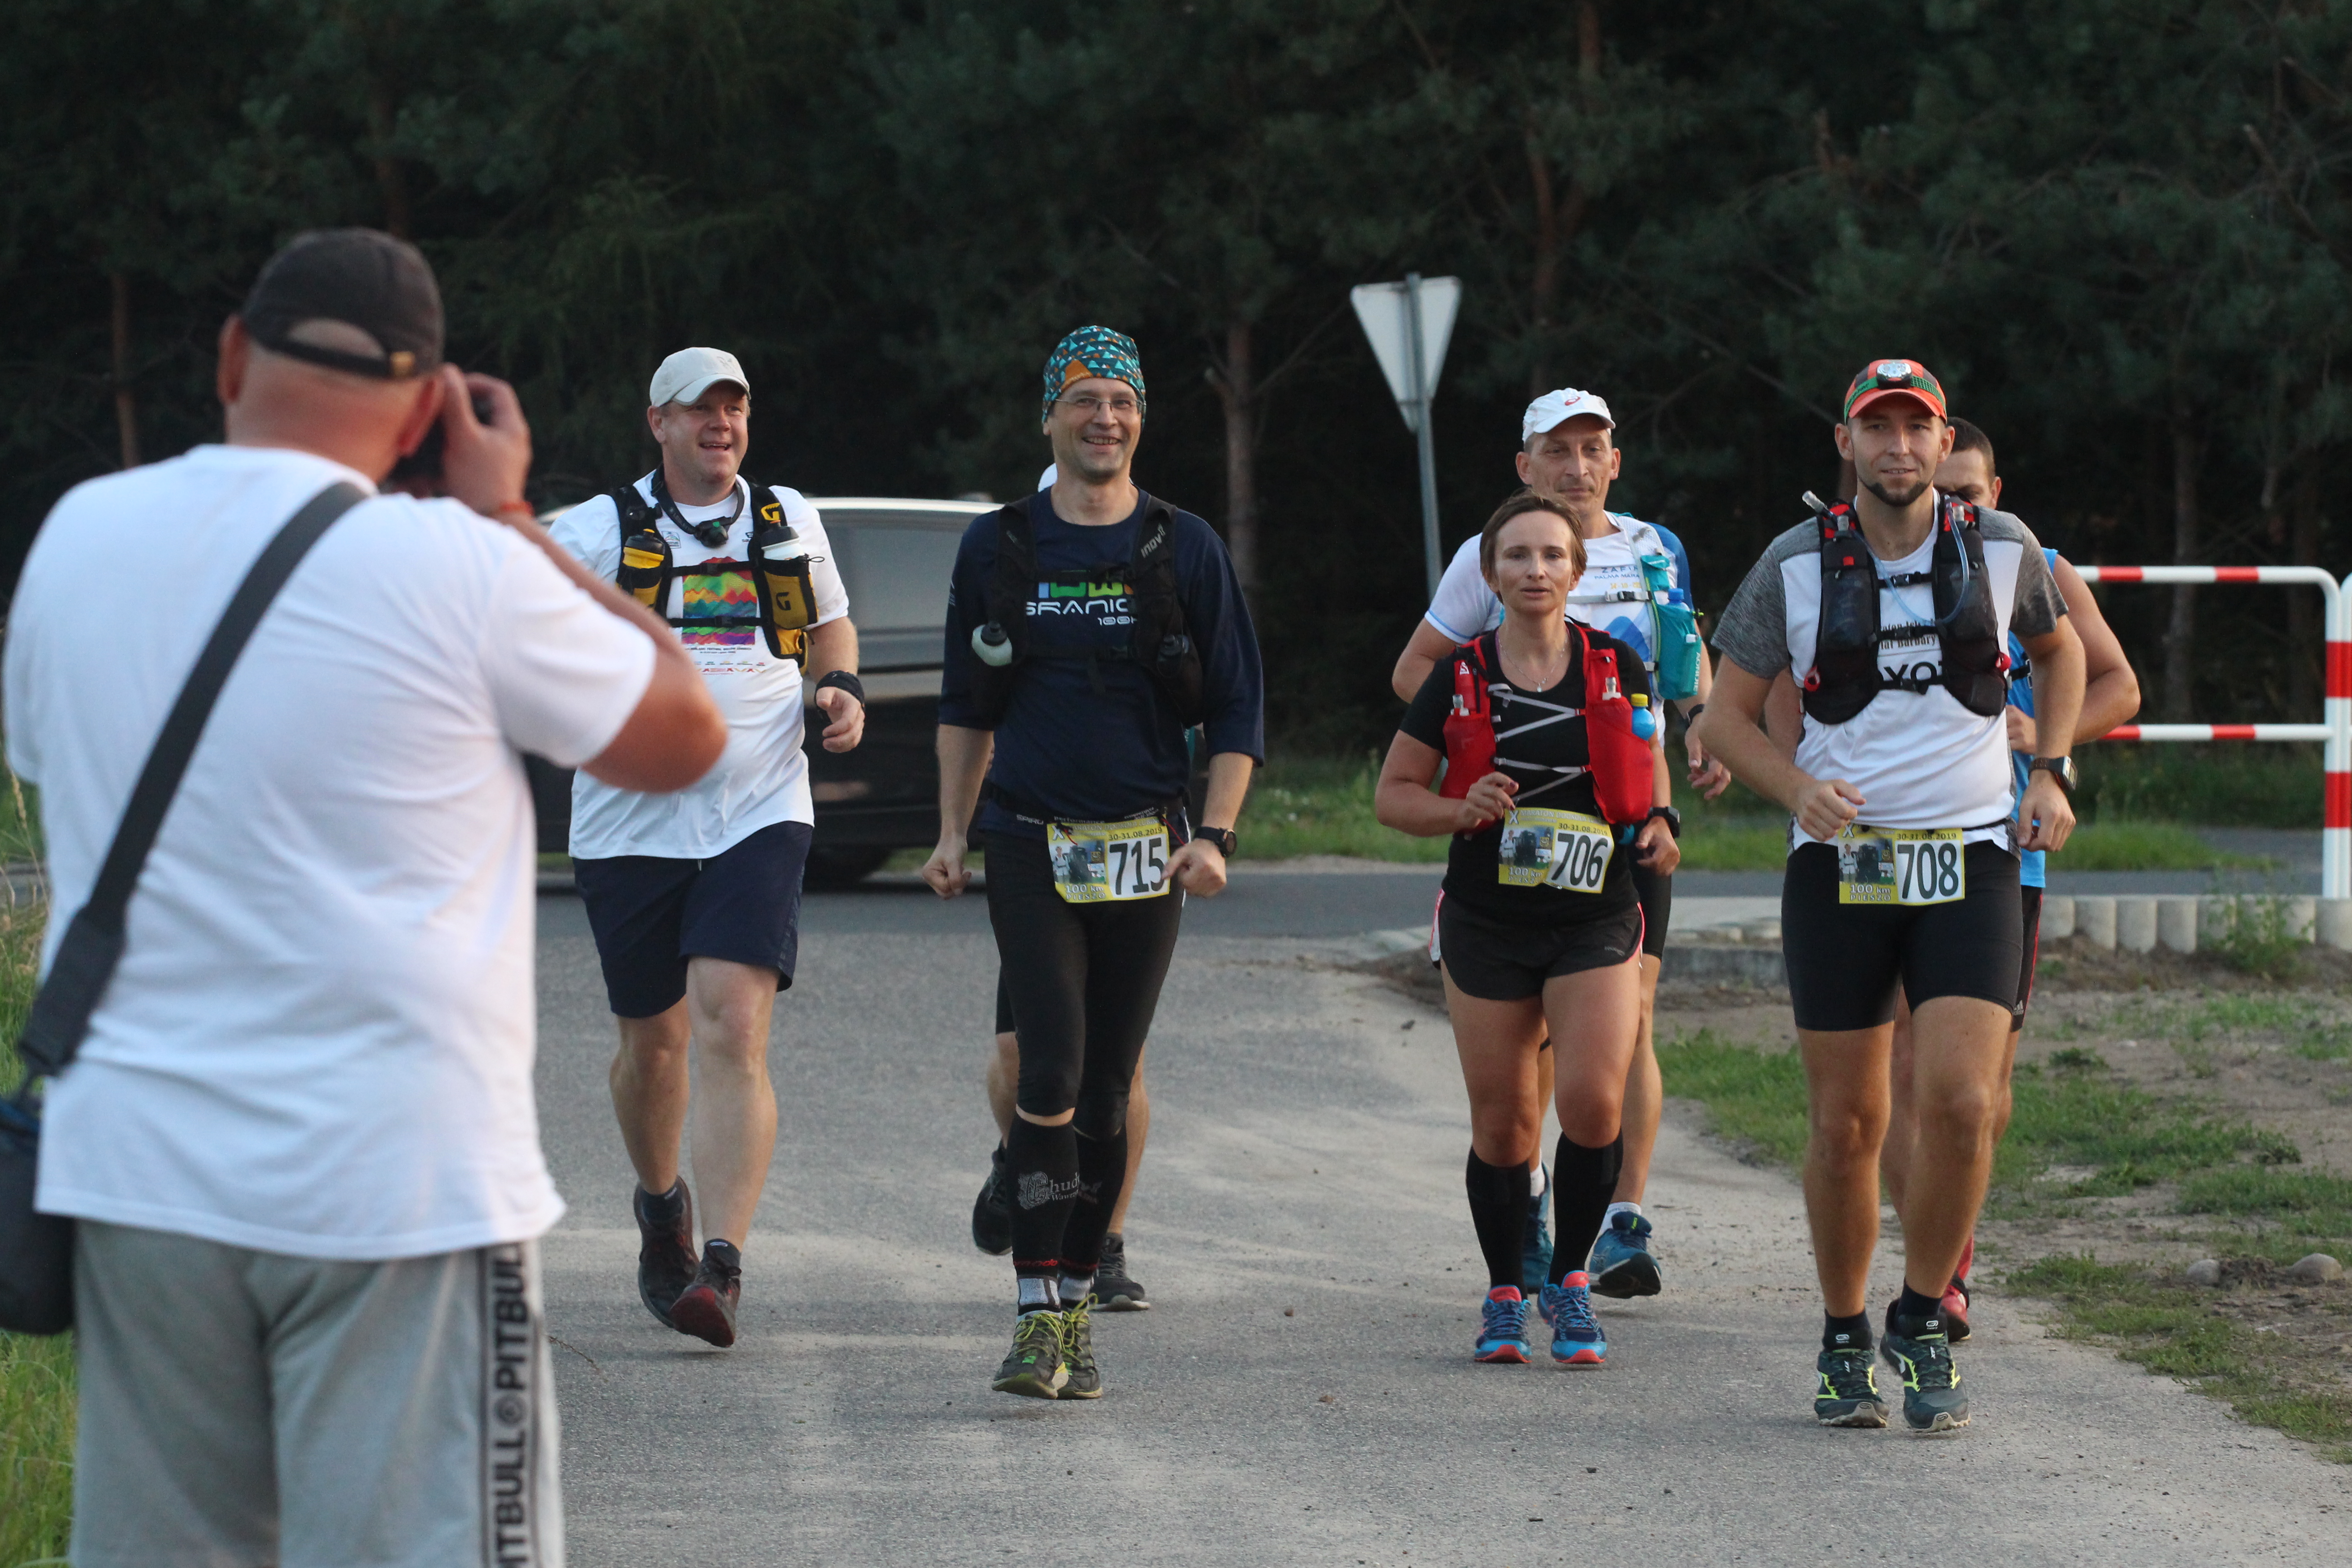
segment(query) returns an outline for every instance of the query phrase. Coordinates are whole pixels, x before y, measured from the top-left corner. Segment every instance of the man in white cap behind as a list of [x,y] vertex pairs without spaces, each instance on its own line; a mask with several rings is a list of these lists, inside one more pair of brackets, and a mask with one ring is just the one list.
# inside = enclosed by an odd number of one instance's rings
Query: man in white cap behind
[[[1567,605],[1568,616],[1638,649],[1658,689],[1689,722],[1704,709],[1713,680],[1706,652],[1688,627],[1691,582],[1687,555],[1679,539],[1664,528],[1606,509],[1608,489],[1622,469],[1622,453],[1612,444],[1615,422],[1604,399],[1589,391],[1566,387],[1546,393],[1527,406],[1516,466],[1517,477],[1530,490],[1564,502],[1583,535],[1588,564]],[[1654,997],[1670,918],[1672,878],[1635,859],[1633,875],[1644,914],[1640,1030],[1623,1105],[1622,1150],[1616,1187],[1589,1268],[1593,1293],[1620,1298],[1656,1294],[1662,1286],[1658,1264],[1647,1247],[1652,1226],[1641,1207],[1664,1095],[1652,1037]],[[1439,659],[1502,622],[1503,607],[1480,574],[1476,534],[1455,552],[1429,608],[1396,664],[1391,685],[1410,702]],[[1539,1289],[1550,1257],[1538,1201],[1529,1207],[1526,1289]],[[1711,799],[1727,786],[1729,774],[1686,735],[1689,782]],[[1660,806],[1644,832],[1681,832],[1679,815]],[[1539,1058],[1542,1102],[1550,1101],[1552,1064],[1548,1051]],[[1676,646],[1689,667],[1678,681],[1669,677]]]
[[[663,1324],[724,1347],[734,1342],[742,1247],[767,1175],[778,1116],[766,1063],[773,995],[793,982],[803,874],[814,823],[803,743],[803,703],[823,710],[826,749],[846,752],[862,738],[864,706],[847,597],[818,514],[797,491],[744,478],[750,405],[748,379],[733,354],[699,346],[670,354],[652,378],[646,417],[662,460],[649,475],[564,513],[551,532],[594,574],[611,579],[675,627],[729,721],[730,742],[719,764],[692,789],[659,796],[611,787],[584,773],[576,777],[570,845],[621,1041],[610,1076],[614,1109],[638,1180],[633,1205],[642,1236],[637,1283],[644,1305]],[[691,1061],[694,1178],[701,1192],[704,1245],[698,1256],[692,1196],[678,1167],[688,1113]]]

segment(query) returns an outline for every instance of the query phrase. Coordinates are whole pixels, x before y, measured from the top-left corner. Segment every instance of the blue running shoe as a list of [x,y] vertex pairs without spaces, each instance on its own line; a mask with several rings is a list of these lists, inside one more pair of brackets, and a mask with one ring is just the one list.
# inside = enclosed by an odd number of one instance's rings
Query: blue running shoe
[[1590,1276],[1582,1271],[1570,1272],[1559,1286],[1546,1284],[1539,1301],[1539,1313],[1553,1329],[1551,1353],[1556,1363],[1575,1367],[1598,1367],[1604,1364],[1609,1345],[1591,1308]]
[[1483,1306],[1483,1324],[1473,1356],[1476,1362],[1527,1364],[1532,1355],[1526,1333],[1527,1303],[1519,1289],[1506,1286],[1492,1288]]
[[1546,1198],[1538,1197],[1529,1204],[1523,1245],[1523,1298],[1531,1301],[1537,1299],[1549,1279],[1553,1251],[1553,1244],[1545,1219]]
[[1599,1236],[1591,1252],[1588,1266],[1594,1293],[1617,1300],[1657,1295],[1662,1288],[1659,1266],[1648,1247],[1653,1226],[1647,1217],[1620,1210]]

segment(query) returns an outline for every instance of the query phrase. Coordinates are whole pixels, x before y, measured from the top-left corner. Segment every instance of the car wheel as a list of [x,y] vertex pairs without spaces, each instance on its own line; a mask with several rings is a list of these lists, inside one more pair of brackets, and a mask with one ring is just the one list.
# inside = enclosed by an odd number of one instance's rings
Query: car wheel
[[887,847],[812,847],[807,857],[803,885],[814,891],[838,890],[853,887],[877,869],[887,860],[891,852]]

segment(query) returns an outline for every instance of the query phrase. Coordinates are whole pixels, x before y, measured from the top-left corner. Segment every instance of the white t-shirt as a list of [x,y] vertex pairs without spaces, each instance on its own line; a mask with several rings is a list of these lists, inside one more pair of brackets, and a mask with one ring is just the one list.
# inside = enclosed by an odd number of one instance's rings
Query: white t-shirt
[[[657,525],[679,570],[664,613],[673,618],[736,615],[740,627],[687,626],[679,633],[728,722],[729,742],[718,764],[698,783],[674,794],[650,795],[619,789],[583,773],[575,777],[570,851],[583,860],[630,855],[693,859],[717,855],[760,830],[781,822],[814,822],[803,741],[802,671],[796,663],[770,654],[757,618],[756,586],[746,571],[697,574],[693,566],[712,560],[747,561],[755,521],[745,481],[739,478],[734,498],[711,505],[677,508],[689,523],[738,513],[724,542],[711,549],[657,512]],[[551,535],[593,573],[610,581],[620,564],[621,541],[617,508],[608,494],[570,509],[553,522]],[[810,548],[817,626],[847,615],[849,600],[819,515],[798,490],[771,486],[784,508],[785,520]],[[635,487],[650,506],[652,474]]]
[[[655,650],[644,633],[599,606],[523,538],[452,501],[387,496],[361,502],[327,531],[268,611],[224,689],[129,907],[127,952],[78,1058],[49,1091],[37,1196],[42,1210],[310,1258],[383,1260],[537,1237],[562,1213],[540,1149],[532,1079],[535,1037],[533,819],[520,751],[576,765],[609,745],[649,685]],[[54,900],[43,966],[92,887],[153,736],[230,596],[265,544],[302,503],[332,481],[367,482],[332,461],[295,451],[212,446],[76,487],[53,510],[26,558],[9,622],[5,672],[9,763],[38,786]]]
[[[2007,822],[2014,811],[2013,775],[2002,713],[1975,715],[1938,683],[1923,692],[1883,689],[1854,718],[1832,726],[1806,715],[1795,764],[1813,779],[1846,779],[1866,797],[1858,820],[1879,827],[1981,829],[1969,836],[2009,843]],[[1801,684],[1813,668],[1821,598],[1819,528],[1810,521],[1776,538],[1722,613],[1713,639],[1717,651],[1745,669],[1768,679],[1788,668]],[[2039,543],[2018,518],[1979,508],[1985,563],[2002,648],[2011,629],[2030,639],[2053,631],[2065,608]],[[1930,584],[1892,589],[1883,580],[1931,569],[1933,532],[1926,542],[1900,562],[1873,558],[1881,582],[1880,624],[1883,628],[1922,627],[1916,635],[1881,644],[1882,673],[1935,682],[1943,668]]]
[[[1657,535],[1657,543],[1672,563],[1675,587],[1689,588],[1677,542],[1664,531],[1612,512],[1612,532],[1583,541],[1588,564],[1565,606],[1568,617],[1613,637],[1635,649],[1648,668],[1655,668],[1654,622],[1643,605],[1650,595],[1637,552],[1635,531]],[[1503,605],[1480,573],[1478,535],[1465,539],[1449,562],[1424,619],[1460,645],[1502,625]]]

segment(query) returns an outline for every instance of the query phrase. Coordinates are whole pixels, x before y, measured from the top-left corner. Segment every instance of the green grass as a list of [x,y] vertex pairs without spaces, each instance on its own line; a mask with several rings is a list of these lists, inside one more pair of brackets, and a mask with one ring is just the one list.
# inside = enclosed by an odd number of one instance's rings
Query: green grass
[[[1274,860],[1307,855],[1339,855],[1409,863],[1443,862],[1450,839],[1412,837],[1379,825],[1372,804],[1380,758],[1369,752],[1359,759],[1277,754],[1257,776],[1243,816],[1241,858]],[[1677,800],[1685,816],[1683,870],[1779,872],[1787,858],[1786,817],[1736,784],[1717,802],[1707,804],[1678,786]],[[2080,827],[2063,854],[2069,870],[2264,870],[2273,864],[2266,858],[2225,853],[2206,846],[2191,828],[2168,822],[2099,821]]]
[[2125,821],[2221,824],[2242,826],[2317,829],[2322,825],[2322,751],[2316,743],[2184,745],[2119,743],[2080,747],[2077,758],[2084,775],[2079,805],[2087,819],[2104,824]]
[[[0,1566],[47,1560],[62,1562],[69,1526],[75,1395],[71,1337],[32,1339],[0,1332]],[[40,906],[0,904],[0,1092],[14,1091],[19,1070],[11,1043],[20,1031],[31,995],[44,916]]]
[[1657,1040],[1656,1050],[1668,1095],[1702,1100],[1708,1109],[1712,1131],[1778,1163],[1793,1164],[1801,1158],[1808,1137],[1807,1089],[1801,1064],[1794,1052],[1764,1052],[1750,1046],[1724,1040],[1708,1028],[1691,1035],[1677,1034]]
[[2137,1268],[2102,1264],[2086,1256],[2043,1258],[2007,1276],[2011,1289],[2057,1302],[2063,1310],[2058,1331],[2067,1336],[2099,1342],[2153,1372],[2184,1380],[2230,1403],[2242,1418],[2322,1446],[2328,1458],[2352,1463],[2352,1398],[2328,1374],[2329,1369],[2283,1336],[2261,1334],[2213,1310],[2211,1290],[2156,1278]]

